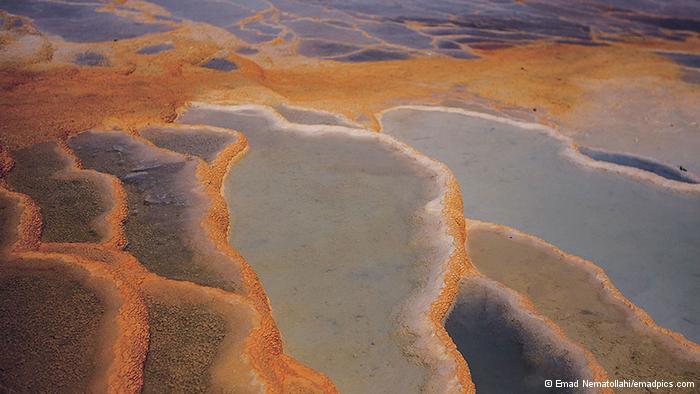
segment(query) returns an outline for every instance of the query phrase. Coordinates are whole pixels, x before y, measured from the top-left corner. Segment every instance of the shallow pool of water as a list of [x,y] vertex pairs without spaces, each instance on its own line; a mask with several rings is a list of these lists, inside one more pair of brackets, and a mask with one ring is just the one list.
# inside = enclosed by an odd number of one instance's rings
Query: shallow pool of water
[[68,142],[85,167],[117,176],[125,189],[128,212],[124,227],[127,244],[124,248],[136,257],[145,268],[161,276],[171,279],[186,281],[230,291],[240,290],[242,286],[237,265],[208,238],[202,223],[209,201],[197,180],[197,161],[179,154],[168,152],[121,132],[108,132],[88,131],[73,137]]
[[582,355],[571,350],[566,343],[554,338],[548,328],[539,320],[522,309],[504,289],[487,279],[479,277],[470,277],[462,281],[453,309],[446,319],[445,327],[461,353],[469,364],[472,379],[478,392],[489,393],[560,393],[572,391],[559,388],[546,388],[544,383],[546,379],[554,378],[569,381],[573,381],[584,377],[588,372]]
[[329,376],[341,392],[358,393],[418,392],[426,379],[427,369],[404,354],[406,336],[399,333],[398,310],[420,285],[432,246],[415,238],[422,229],[417,215],[433,197],[434,182],[427,172],[394,148],[377,141],[377,135],[361,131],[362,138],[339,132],[308,133],[301,130],[304,126],[281,127],[260,110],[218,111],[194,108],[183,114],[181,122],[207,124],[239,130],[246,135],[251,148],[245,157],[231,168],[224,191],[232,219],[231,242],[239,250],[259,276],[270,300],[274,317],[285,341],[285,350],[300,361]]
[[695,184],[700,183],[693,175],[689,174],[683,166],[675,167],[650,159],[629,154],[609,152],[585,147],[579,147],[579,152],[595,160],[607,162],[620,165],[639,169],[653,173],[664,178],[680,182]]
[[446,164],[453,171],[461,185],[466,217],[507,225],[537,236],[568,252],[592,261],[602,267],[625,296],[648,312],[661,325],[680,332],[696,342],[700,340],[700,228],[700,198],[667,189],[613,173],[587,168],[572,162],[560,154],[563,143],[545,134],[496,121],[459,114],[425,110],[397,109],[386,113],[382,120],[385,132],[402,140],[427,155]]
[[684,355],[687,351],[666,335],[648,327],[621,300],[612,297],[602,285],[598,276],[587,264],[562,254],[557,250],[509,229],[483,224],[470,227],[468,235],[468,251],[472,262],[483,274],[524,295],[540,313],[553,321],[570,338],[583,346],[592,353],[611,379],[683,381],[697,381],[700,376],[700,362]]

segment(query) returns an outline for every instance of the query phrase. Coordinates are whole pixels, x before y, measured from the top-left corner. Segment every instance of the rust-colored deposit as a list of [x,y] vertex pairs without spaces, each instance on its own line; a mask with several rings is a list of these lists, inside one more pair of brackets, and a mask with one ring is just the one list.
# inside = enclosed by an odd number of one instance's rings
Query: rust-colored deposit
[[[20,200],[23,208],[18,230],[18,240],[12,250],[13,255],[39,259],[58,258],[89,271],[94,281],[109,281],[108,285],[114,287],[118,296],[112,295],[109,302],[121,305],[111,323],[117,333],[109,352],[100,355],[101,360],[110,360],[109,367],[101,368],[100,382],[112,392],[140,392],[143,382],[143,367],[148,347],[148,325],[143,298],[153,291],[147,289],[176,287],[182,294],[175,299],[189,299],[189,292],[208,294],[205,298],[220,300],[221,306],[233,302],[243,305],[249,304],[257,317],[252,321],[254,328],[245,341],[244,357],[260,377],[266,392],[336,392],[333,384],[324,376],[300,364],[283,353],[280,335],[271,316],[266,296],[255,274],[236,251],[226,242],[228,229],[228,211],[219,190],[230,161],[239,159],[247,149],[246,139],[242,136],[235,143],[223,149],[211,167],[200,161],[197,179],[203,183],[212,204],[204,223],[219,248],[242,265],[245,284],[249,290],[243,297],[203,287],[192,283],[167,280],[149,272],[131,255],[121,250],[125,243],[123,224],[127,211],[126,195],[121,183],[116,177],[82,169],[85,176],[94,177],[98,176],[112,186],[113,206],[104,217],[111,228],[103,243],[40,243],[41,216],[39,211],[28,196],[2,190]],[[214,372],[229,363],[224,357],[211,367]],[[59,146],[74,156],[69,147],[63,141]],[[81,167],[76,159],[75,168]]]
[[[447,99],[483,98],[496,108],[520,107],[542,116],[565,117],[585,99],[584,82],[646,75],[657,83],[679,80],[680,67],[653,51],[661,47],[687,51],[700,49],[700,38],[690,38],[683,43],[626,42],[610,46],[581,46],[538,43],[490,51],[477,51],[481,58],[466,60],[437,55],[358,64],[304,58],[291,54],[260,64],[234,53],[233,48],[241,42],[219,29],[184,23],[171,32],[90,45],[109,53],[110,67],[84,67],[70,64],[66,59],[83,48],[76,44],[53,42],[24,64],[0,61],[0,192],[18,200],[21,207],[16,240],[8,253],[25,258],[61,260],[69,267],[87,272],[86,283],[106,289],[101,293],[115,311],[109,318],[114,332],[107,332],[109,350],[99,355],[104,367],[98,385],[108,391],[134,393],[142,389],[149,331],[148,310],[144,299],[162,296],[168,287],[196,305],[211,299],[212,308],[226,316],[229,302],[253,310],[252,327],[244,342],[244,357],[268,393],[337,392],[330,379],[286,355],[264,290],[255,272],[228,241],[229,213],[221,191],[228,168],[247,154],[248,142],[240,132],[236,142],[224,148],[210,165],[198,159],[197,177],[207,195],[210,204],[202,225],[219,251],[240,267],[245,294],[228,293],[187,282],[170,281],[147,271],[133,256],[123,250],[127,243],[124,222],[128,212],[126,192],[118,178],[83,168],[65,141],[69,136],[91,129],[121,129],[139,139],[137,130],[147,126],[174,122],[180,109],[194,101],[230,104],[294,105],[341,114],[362,125],[378,130],[377,112],[399,104],[439,104]],[[96,180],[113,203],[103,218],[107,229],[100,243],[40,243],[42,223],[40,208],[27,196],[10,191],[2,178],[14,166],[9,151],[45,141],[55,141],[72,158],[81,175]],[[469,260],[465,248],[467,234],[459,186],[450,173],[442,213],[453,242],[442,289],[430,308],[430,319],[437,337],[456,363],[457,377],[465,392],[475,392],[467,365],[444,328],[444,321],[456,297],[462,277],[479,274]],[[679,335],[655,325],[648,315],[623,297],[600,268],[581,260],[600,277],[607,291],[630,308],[641,321],[696,352],[699,348]],[[201,67],[203,61],[222,54],[239,68],[234,72],[222,72]],[[140,48],[171,41],[174,48],[153,58],[135,55]],[[605,373],[588,351],[583,350],[594,379],[607,380]],[[159,8],[136,2],[129,3],[152,16],[163,14]],[[545,319],[555,336],[568,343],[562,331]],[[527,301],[521,303],[529,313],[540,316]],[[224,368],[226,363],[220,360],[211,369]]]
[[475,387],[472,381],[469,369],[466,362],[459,352],[456,346],[445,329],[444,324],[445,319],[456,299],[459,289],[459,284],[462,277],[474,269],[468,258],[465,248],[466,242],[466,232],[463,212],[462,199],[459,186],[454,176],[450,173],[449,181],[444,198],[442,214],[447,221],[447,230],[452,239],[454,251],[449,258],[443,289],[430,306],[430,319],[434,327],[436,335],[457,365],[457,377],[465,393],[475,393]]
[[8,195],[18,200],[20,214],[15,235],[15,239],[7,252],[11,252],[36,249],[39,245],[42,226],[42,221],[39,207],[27,196],[23,194],[13,192],[8,189],[4,179],[0,179],[0,193]]
[[[581,98],[582,90],[579,82],[629,76],[652,76],[660,81],[676,79],[680,72],[677,65],[649,50],[635,46],[587,47],[539,43],[481,53],[482,59],[462,60],[439,56],[357,64],[317,60],[281,59],[264,67],[237,55],[228,55],[239,67],[238,71],[225,73],[199,67],[201,62],[224,48],[223,44],[193,39],[191,28],[183,27],[166,36],[175,44],[175,49],[153,58],[143,58],[133,54],[142,46],[157,43],[166,37],[158,34],[109,44],[114,66],[110,67],[81,67],[63,64],[8,65],[0,70],[0,85],[4,93],[0,97],[1,121],[0,142],[14,148],[49,139],[58,138],[95,127],[133,129],[147,124],[171,121],[176,115],[176,109],[193,100],[237,104],[293,104],[342,114],[367,126],[379,128],[373,114],[399,103],[438,103],[444,99],[445,92],[452,92],[452,97],[483,97],[498,105],[531,108],[540,114],[562,115],[575,107]],[[690,46],[696,45],[697,39],[689,39]]]

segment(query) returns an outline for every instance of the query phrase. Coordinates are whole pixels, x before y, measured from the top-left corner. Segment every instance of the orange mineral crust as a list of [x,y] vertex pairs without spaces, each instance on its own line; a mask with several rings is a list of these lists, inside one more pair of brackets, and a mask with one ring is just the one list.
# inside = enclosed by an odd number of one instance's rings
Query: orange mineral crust
[[[136,392],[143,386],[142,369],[148,347],[148,324],[145,320],[145,310],[142,298],[154,292],[145,289],[172,288],[184,293],[177,298],[189,299],[189,294],[213,292],[208,298],[225,292],[206,288],[192,283],[165,280],[145,270],[133,256],[120,250],[124,243],[123,219],[126,212],[125,193],[120,181],[115,177],[95,172],[89,172],[107,178],[114,189],[111,193],[115,200],[112,208],[106,216],[111,227],[109,234],[122,234],[109,237],[102,243],[39,243],[38,236],[41,226],[41,218],[28,196],[3,190],[3,193],[18,200],[22,210],[17,231],[18,235],[12,251],[34,258],[52,258],[58,256],[64,260],[73,261],[114,275],[117,287],[125,298],[138,300],[141,309],[121,309],[118,326],[131,335],[143,334],[145,341],[117,341],[113,348],[116,355],[109,355],[108,359],[114,361],[110,369],[100,368],[100,372],[107,375],[103,378],[115,391]],[[266,392],[335,392],[333,384],[320,374],[305,367],[282,353],[282,347],[278,331],[270,315],[266,297],[253,272],[247,267],[246,284],[252,289],[249,296],[229,295],[242,305],[250,304],[255,313],[252,317],[253,331],[245,337],[243,353],[261,379]],[[217,204],[218,190],[229,161],[243,153],[246,147],[245,139],[241,138],[223,149],[211,168],[202,162],[198,171],[201,175],[200,182],[208,182],[208,193],[213,197],[210,222],[227,223],[227,219],[222,221],[215,219],[222,215],[227,218],[227,212],[221,203]],[[229,387],[240,382],[227,380],[223,371],[230,367],[232,353],[213,364],[214,384]],[[224,245],[227,253],[240,259],[239,255],[226,243],[226,226],[212,225],[212,229],[220,231],[216,244]],[[73,153],[65,144],[61,143],[60,148]],[[231,302],[221,298],[222,305]],[[137,290],[125,286],[127,282]]]
[[[478,95],[497,105],[522,107],[557,116],[568,112],[578,104],[582,93],[579,81],[608,79],[632,75],[653,77],[659,80],[677,79],[680,72],[677,65],[648,50],[629,46],[587,47],[540,43],[479,53],[483,58],[469,60],[455,59],[436,55],[389,61],[358,64],[300,58],[291,54],[266,61],[264,66],[238,55],[226,55],[239,66],[235,72],[222,72],[203,68],[198,64],[227,48],[194,28],[185,27],[167,35],[159,34],[114,43],[108,47],[112,54],[110,67],[80,67],[59,62],[24,65],[0,65],[0,85],[4,91],[0,98],[1,117],[0,142],[14,148],[96,127],[116,127],[132,129],[145,124],[172,121],[178,108],[192,100],[226,103],[293,104],[342,114],[365,125],[378,128],[373,113],[400,103],[438,104],[447,92],[457,89],[465,99]],[[136,50],[145,45],[162,42],[166,37],[174,42],[176,48],[154,58],[135,55]]]
[[462,276],[466,275],[475,269],[469,260],[465,251],[466,235],[461,196],[459,186],[455,179],[451,175],[444,201],[443,214],[447,221],[448,234],[453,238],[453,252],[450,256],[448,264],[448,272],[445,276],[443,289],[437,298],[432,304],[430,310],[430,318],[434,325],[436,334],[451,356],[456,360],[457,368],[457,377],[466,393],[475,393],[475,388],[466,362],[457,349],[454,343],[444,328],[444,321],[452,306],[459,290],[459,283]]
[[401,61],[369,63],[361,66],[330,62],[291,68],[266,70],[264,84],[292,102],[311,107],[341,113],[352,119],[361,120],[362,115],[373,119],[372,114],[393,103],[417,101],[433,103],[439,94],[459,85],[466,91],[508,106],[540,108],[555,115],[565,113],[577,104],[582,91],[577,83],[578,79],[605,79],[623,75],[650,74],[665,78],[676,78],[676,66],[652,54],[622,47],[588,48],[534,44],[533,45],[483,53],[484,58],[466,61],[440,57],[423,57]]
[[38,208],[30,198],[23,194],[19,193],[15,193],[7,189],[5,184],[4,179],[0,179],[0,194],[5,199],[13,201],[14,205],[13,214],[4,221],[2,226],[15,226],[15,228],[6,228],[2,230],[2,234],[7,235],[8,239],[3,240],[0,255],[12,252],[18,250],[28,250],[38,248],[42,224],[40,213]]
[[[242,347],[230,341],[221,346],[228,357],[219,357],[211,364],[212,380],[219,388],[227,387],[225,369],[232,368],[246,378],[236,383],[246,390],[261,384],[267,393],[337,392],[330,379],[285,354],[280,333],[272,317],[269,302],[256,273],[228,241],[230,217],[222,193],[222,184],[229,168],[246,154],[249,144],[240,132],[236,141],[222,149],[211,163],[198,159],[196,176],[208,199],[202,227],[218,249],[239,266],[243,285],[242,295],[183,281],[169,280],[148,272],[125,248],[127,242],[124,222],[128,212],[126,190],[118,177],[83,168],[65,141],[70,136],[91,129],[122,129],[143,142],[137,131],[146,126],[171,123],[189,102],[200,101],[228,104],[296,105],[341,114],[362,125],[379,130],[376,113],[399,104],[439,104],[447,98],[467,101],[477,96],[495,108],[526,108],[546,123],[567,118],[586,100],[586,83],[621,79],[631,76],[647,78],[655,85],[673,81],[673,89],[691,89],[677,84],[681,74],[679,66],[653,52],[660,49],[696,51],[700,46],[694,37],[682,43],[635,41],[600,48],[548,43],[536,43],[504,49],[476,51],[478,59],[454,59],[434,53],[397,61],[346,63],[300,57],[294,48],[249,58],[233,54],[240,41],[224,30],[187,21],[171,31],[89,46],[109,52],[110,66],[83,67],[70,64],[68,58],[86,47],[53,37],[28,60],[1,59],[0,69],[0,193],[18,202],[21,212],[17,221],[16,241],[5,251],[16,257],[56,261],[87,273],[85,283],[100,284],[113,312],[114,330],[104,334],[110,349],[99,356],[104,366],[94,388],[136,393],[143,389],[149,330],[147,299],[150,303],[182,297],[189,306],[198,305],[221,314],[228,323],[235,326],[233,316],[248,318],[249,332],[241,327]],[[96,243],[41,243],[42,219],[38,206],[28,196],[6,189],[5,177],[14,164],[8,152],[51,140],[73,160],[72,169],[99,183],[101,195],[112,204],[102,218],[107,228]],[[459,184],[445,167],[448,180],[441,210],[453,246],[437,298],[430,305],[429,316],[437,338],[455,362],[457,379],[463,392],[475,392],[467,364],[443,326],[457,295],[461,278],[480,275],[465,252],[467,237]],[[625,300],[596,266],[606,290],[630,308],[641,321],[687,347],[697,348],[676,334],[657,327],[643,311]],[[129,2],[144,21],[169,14],[151,3]],[[200,66],[215,55],[236,62],[236,71],[222,72]],[[137,55],[139,48],[171,41],[175,48],[151,58]],[[606,380],[605,373],[588,351],[582,350],[594,379]],[[563,332],[546,318],[545,323],[557,339],[569,344]],[[524,298],[519,305],[532,316],[540,316]],[[103,7],[105,12],[124,12],[111,5]],[[258,21],[266,10],[240,24]]]

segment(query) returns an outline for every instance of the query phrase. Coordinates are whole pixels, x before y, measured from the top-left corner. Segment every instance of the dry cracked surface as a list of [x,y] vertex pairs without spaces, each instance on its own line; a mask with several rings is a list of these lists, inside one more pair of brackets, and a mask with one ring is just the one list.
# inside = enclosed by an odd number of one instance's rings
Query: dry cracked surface
[[[515,2],[414,2],[255,0],[241,2],[0,0],[0,343],[0,391],[19,392],[476,392],[563,392],[544,387],[544,379],[668,381],[700,384],[698,293],[700,144],[699,124],[700,10],[693,1]],[[625,392],[604,387],[590,392]],[[693,388],[660,391],[693,392]]]

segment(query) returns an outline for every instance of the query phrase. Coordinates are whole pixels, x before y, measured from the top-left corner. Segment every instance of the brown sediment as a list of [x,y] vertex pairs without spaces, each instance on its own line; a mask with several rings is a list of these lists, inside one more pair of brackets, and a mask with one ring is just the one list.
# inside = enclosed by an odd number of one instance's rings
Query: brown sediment
[[[47,273],[35,272],[31,276],[25,267],[26,277],[12,271],[11,265],[33,266],[34,261],[9,261],[4,263],[0,269],[2,280],[2,321],[0,322],[3,350],[0,360],[3,389],[9,392],[18,390],[39,391],[59,390],[72,391],[87,391],[91,389],[104,388],[104,384],[95,382],[94,376],[100,372],[96,359],[99,352],[96,337],[105,309],[102,300],[64,272]],[[27,336],[27,340],[22,340],[23,335]],[[75,336],[65,335],[74,332]]]
[[[280,336],[269,314],[269,307],[262,288],[258,285],[257,300],[254,304],[256,313],[266,309],[266,314],[255,327],[255,332],[245,339],[245,352],[252,363],[256,364],[255,371],[267,374],[263,380],[267,392],[335,392],[332,383],[314,371],[301,365],[282,353]],[[38,238],[33,247],[39,248],[41,252],[35,252],[35,256],[63,256],[67,259],[85,261],[99,261],[107,264],[103,265],[129,278],[129,283],[141,289],[145,281],[165,281],[149,273],[130,255],[119,250],[120,242],[90,243],[44,243],[39,245]],[[226,147],[214,161],[214,166],[208,171],[213,179],[222,179],[230,160],[241,153],[246,147],[245,138],[240,138],[233,144]],[[118,188],[115,193],[117,200],[110,216],[115,219],[109,221],[113,234],[123,234],[122,226],[123,214],[126,210],[124,193],[120,182],[116,177],[111,177],[112,185]],[[37,231],[26,225],[20,225],[19,234],[26,238],[30,235],[36,235]],[[226,245],[227,212],[225,208],[225,204],[221,204],[225,217],[221,223],[225,223],[220,242]],[[206,292],[212,290],[184,282],[188,286],[194,291]],[[121,391],[137,391],[141,387],[142,379],[133,379],[136,390],[126,389]],[[256,279],[255,274],[248,268],[249,283]],[[169,286],[183,286],[182,282],[168,281]],[[37,219],[40,227],[41,223],[38,211],[34,210],[35,216],[29,216]],[[110,378],[113,382],[119,373],[110,371]],[[211,192],[220,196],[217,188],[210,185]],[[118,365],[122,371],[129,366],[122,363]],[[217,365],[227,365],[228,361],[223,359]],[[209,213],[214,217],[218,216],[213,208]],[[121,353],[128,353],[128,347],[123,347]],[[148,326],[135,324],[133,329]],[[259,308],[262,300],[267,308]],[[240,303],[240,296],[230,295],[229,297],[238,297]],[[203,164],[203,170],[209,167]],[[32,200],[25,198],[30,204]],[[219,372],[220,377],[226,375]],[[25,197],[16,193],[11,194]],[[251,301],[242,299],[247,303]]]
[[[115,272],[96,262],[63,254],[32,252],[24,252],[11,257],[0,265],[4,272],[28,270],[33,284],[43,275],[64,272],[82,286],[91,289],[100,300],[100,319],[93,323],[93,331],[89,332],[86,340],[95,345],[84,344],[79,346],[95,346],[95,351],[87,355],[79,349],[60,355],[60,359],[68,363],[65,367],[58,367],[57,381],[45,380],[34,378],[30,380],[23,379],[19,382],[25,390],[29,381],[34,381],[38,384],[52,384],[50,391],[64,384],[66,378],[78,372],[78,366],[85,362],[93,363],[88,372],[83,368],[85,386],[80,390],[136,393],[140,390],[142,371],[142,366],[148,341],[145,308],[136,292]],[[66,311],[65,318],[54,329],[60,330],[80,317],[73,311]],[[43,366],[36,365],[31,371],[44,370],[44,359],[35,361]],[[51,298],[63,305],[64,299],[54,294]],[[63,334],[56,332],[53,339],[61,338],[61,335],[76,335],[75,333]],[[26,300],[34,299],[37,294],[30,294]],[[84,299],[78,305],[91,305]],[[51,310],[61,311],[61,307],[52,307]],[[45,311],[41,313],[51,316],[53,312]],[[39,344],[42,348],[51,341]],[[82,358],[79,360],[71,360],[77,356]],[[12,368],[2,368],[6,371],[12,371]]]
[[270,392],[336,392],[335,388],[328,378],[284,354],[280,334],[272,318],[269,302],[257,275],[245,260],[228,241],[229,222],[229,212],[222,194],[222,182],[230,167],[243,158],[248,149],[247,139],[242,133],[236,132],[237,136],[236,141],[222,149],[210,164],[200,159],[197,168],[197,180],[203,186],[210,201],[209,209],[202,221],[202,226],[218,249],[224,253],[239,266],[246,296],[259,315],[259,324],[253,331],[247,345],[250,350],[251,361],[257,371],[266,377]]
[[33,250],[39,247],[42,224],[41,216],[38,206],[26,195],[8,190],[4,179],[0,179],[0,193],[10,199],[15,199],[19,211],[19,215],[16,221],[12,220],[9,222],[16,225],[15,230],[9,230],[13,235],[13,244],[3,246],[3,252],[10,252],[28,250]]
[[44,221],[41,237],[43,241],[90,242],[97,242],[110,236],[110,226],[104,221],[112,205],[108,197],[112,189],[103,177],[96,173],[80,170],[59,144],[47,142],[12,152],[16,164],[5,178],[11,188],[30,197],[39,205]]
[[89,169],[84,169],[80,160],[68,146],[65,140],[58,140],[57,145],[73,162],[73,166],[81,173],[86,175],[100,185],[101,189],[101,196],[110,195],[108,206],[110,207],[104,214],[100,216],[99,220],[104,222],[101,227],[103,235],[103,240],[102,244],[118,248],[122,248],[126,241],[123,223],[127,216],[126,197],[126,192],[117,178],[111,175],[99,172]]
[[123,276],[128,278],[131,285],[135,288],[139,289],[147,276],[152,274],[141,265],[135,257],[128,253],[121,250],[100,244],[80,243],[42,243],[38,250],[39,252],[69,255],[92,261],[96,261],[110,267]]
[[197,161],[184,155],[157,147],[139,136],[116,132],[91,132],[77,135],[68,142],[82,160],[83,164],[98,171],[114,174],[123,181],[128,203],[128,217],[125,223],[127,243],[126,250],[133,254],[143,265],[156,274],[176,280],[183,280],[231,291],[237,290],[240,286],[238,267],[230,261],[226,255],[215,248],[213,243],[201,230],[200,221],[209,204],[201,184],[196,179]]
[[11,157],[7,148],[0,142],[0,179],[4,178],[9,171],[11,170],[14,165],[14,161]]
[[[565,253],[547,242],[536,237],[505,226],[473,220],[468,220],[468,228],[472,231],[487,231],[509,237],[507,242],[528,244],[543,251],[548,257],[541,257],[540,260],[547,258],[555,258],[557,263],[568,264],[583,273],[584,279],[594,283],[593,291],[600,291],[600,302],[613,308],[613,314],[623,315],[623,319],[617,320],[617,324],[629,325],[640,333],[634,336],[641,341],[643,336],[648,336],[655,345],[650,345],[647,341],[642,345],[657,346],[665,349],[671,354],[694,363],[700,363],[700,345],[686,339],[683,335],[671,330],[658,326],[645,311],[628,300],[622,294],[614,285],[603,269],[591,262],[576,256]],[[498,276],[494,268],[485,266],[484,270],[488,269],[491,276]],[[654,358],[662,356],[655,352],[651,354],[642,355]],[[586,334],[581,333],[580,341],[586,344]],[[595,346],[602,351],[610,350]],[[615,320],[611,316],[606,321]],[[653,363],[659,360],[651,360],[649,362]],[[549,307],[550,313],[555,314]],[[627,330],[621,328],[621,332]],[[588,347],[594,348],[593,344]],[[592,338],[603,340],[602,338]],[[621,370],[625,366],[620,366]]]
[[245,346],[250,329],[257,325],[257,319],[247,300],[241,296],[187,282],[175,281],[159,277],[145,270],[134,257],[125,252],[96,244],[69,244],[47,243],[42,245],[40,255],[60,255],[55,253],[70,253],[74,258],[94,260],[128,278],[129,284],[139,290],[134,292],[143,304],[142,319],[146,337],[148,342],[143,345],[143,355],[138,371],[143,374],[133,381],[139,391],[159,391],[164,388],[194,391],[225,391],[248,392],[261,383],[256,383],[256,371],[248,366],[249,351]]
[[179,390],[190,392],[218,392],[222,391],[243,392],[256,392],[260,390],[256,375],[244,356],[244,342],[253,326],[257,324],[253,311],[241,297],[213,289],[194,285],[190,283],[167,280],[150,276],[143,284],[144,295],[147,306],[150,331],[150,345],[144,368],[143,392],[157,392]]
[[16,193],[12,193],[0,186],[0,257],[12,250],[19,239],[18,227],[24,210],[21,206],[21,200]]

